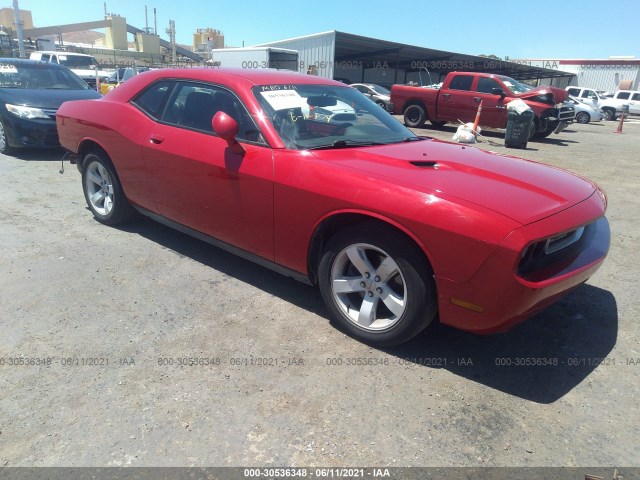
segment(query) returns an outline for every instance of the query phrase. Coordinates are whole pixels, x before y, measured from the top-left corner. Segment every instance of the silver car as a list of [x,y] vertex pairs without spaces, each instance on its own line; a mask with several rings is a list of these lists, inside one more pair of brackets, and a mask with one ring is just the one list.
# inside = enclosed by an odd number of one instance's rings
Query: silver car
[[368,97],[388,112],[393,112],[393,105],[390,100],[391,91],[382,86],[375,84],[354,83],[349,86],[355,88]]
[[575,121],[579,123],[585,124],[591,121],[597,122],[603,120],[604,116],[602,111],[599,108],[597,109],[586,103],[584,103],[574,97],[569,96],[569,101],[573,104],[576,113],[575,117]]

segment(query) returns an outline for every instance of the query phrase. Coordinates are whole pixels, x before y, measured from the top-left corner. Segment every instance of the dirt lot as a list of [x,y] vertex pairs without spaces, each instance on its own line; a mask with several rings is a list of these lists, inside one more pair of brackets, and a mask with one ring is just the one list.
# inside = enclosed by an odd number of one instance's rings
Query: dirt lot
[[[438,325],[403,347],[376,351],[347,337],[331,326],[317,291],[143,218],[119,229],[102,226],[87,211],[75,166],[59,174],[61,152],[25,151],[14,157],[0,156],[0,414],[0,466],[206,466],[273,465],[316,466],[640,466],[640,365],[638,272],[640,227],[639,120],[625,124],[623,135],[613,135],[614,123],[579,125],[523,150],[504,149],[502,135],[488,134],[497,145],[482,143],[480,147],[550,163],[582,174],[598,182],[608,193],[612,240],[611,254],[602,269],[585,285],[548,310],[506,334],[481,338]],[[555,360],[558,366],[516,366],[526,358]],[[455,128],[425,129],[419,133],[450,139]],[[202,365],[181,366],[184,358],[197,358]]]

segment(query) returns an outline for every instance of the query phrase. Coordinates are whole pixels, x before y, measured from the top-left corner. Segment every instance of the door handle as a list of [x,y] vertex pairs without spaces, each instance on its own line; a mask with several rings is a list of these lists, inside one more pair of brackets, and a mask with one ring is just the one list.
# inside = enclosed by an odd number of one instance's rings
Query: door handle
[[156,134],[151,134],[150,137],[150,142],[156,144],[160,144],[164,141],[164,137],[162,135]]
[[479,97],[473,97],[474,101],[477,103],[479,103],[481,100],[481,98]]
[[446,93],[441,95],[443,96],[441,97],[448,99],[450,98],[451,94]]

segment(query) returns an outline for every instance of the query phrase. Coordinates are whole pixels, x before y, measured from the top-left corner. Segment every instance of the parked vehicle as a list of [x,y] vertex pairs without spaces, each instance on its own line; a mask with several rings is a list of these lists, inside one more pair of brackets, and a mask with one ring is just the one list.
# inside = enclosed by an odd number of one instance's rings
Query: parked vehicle
[[386,110],[393,113],[394,109],[390,99],[391,91],[385,87],[375,84],[365,84],[355,83],[350,85],[352,86]]
[[[334,81],[313,76],[265,70],[193,69],[158,69],[132,78],[99,100],[67,102],[59,110],[57,120],[61,143],[75,155],[87,204],[97,220],[110,226],[130,219],[134,211],[319,288],[332,320],[350,335],[372,345],[394,345],[412,338],[438,316],[440,322],[480,334],[502,331],[548,305],[593,275],[608,253],[610,233],[605,213],[607,199],[597,185],[572,173],[538,163],[417,136],[354,89]],[[314,109],[345,103],[354,107],[359,116],[357,122],[326,122],[302,111],[301,100]]]
[[6,154],[11,153],[14,148],[25,147],[54,147],[59,146],[55,120],[57,110],[64,101],[72,100],[98,98],[99,94],[91,88],[67,68],[56,64],[46,64],[29,60],[10,58],[1,58],[0,63],[0,153]]
[[210,53],[210,59],[208,63],[214,66],[227,68],[258,69],[270,68],[281,70],[288,70],[297,72],[299,70],[298,51],[289,49],[270,47],[244,47],[242,48],[234,48],[212,49]]
[[105,94],[109,92],[115,88],[123,82],[129,79],[138,74],[150,69],[147,67],[124,67],[120,68],[117,68],[105,81],[101,83],[100,88],[100,93]]
[[36,51],[30,53],[30,59],[45,62],[55,63],[66,66],[93,88],[96,89],[96,72],[101,82],[106,80],[112,72],[100,70],[97,60],[93,56],[84,54],[58,51]]
[[624,105],[628,105],[628,113],[634,115],[640,115],[640,91],[622,90],[618,90],[612,97],[608,98],[601,103],[601,107],[605,116],[605,120],[615,120],[617,116],[621,114]]
[[529,105],[535,114],[533,137],[546,137],[553,132],[558,133],[574,120],[575,113],[571,107],[561,105],[567,96],[567,92],[557,88],[544,86],[532,88],[506,76],[471,72],[452,72],[447,75],[440,89],[402,85],[393,85],[391,91],[391,100],[397,113],[403,114],[405,124],[410,127],[421,127],[427,119],[437,128],[448,122],[473,122],[481,100],[483,105],[480,126],[505,129],[507,121],[506,104],[515,99],[521,99]]
[[587,88],[573,86],[569,86],[565,89],[568,93],[568,94],[584,104],[588,104],[595,108],[599,108],[602,101],[606,100],[606,95],[604,91]]
[[603,120],[604,116],[602,111],[598,108],[595,108],[588,104],[580,101],[574,97],[570,96],[567,100],[573,104],[576,113],[575,120],[576,122],[584,124],[590,123],[592,121],[597,122]]

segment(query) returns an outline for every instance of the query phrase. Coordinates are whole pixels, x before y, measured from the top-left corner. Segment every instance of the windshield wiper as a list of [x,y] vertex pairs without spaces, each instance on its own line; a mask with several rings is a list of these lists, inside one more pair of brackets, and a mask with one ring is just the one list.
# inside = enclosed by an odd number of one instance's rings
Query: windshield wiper
[[352,148],[365,146],[388,145],[388,143],[376,142],[371,141],[363,142],[348,141],[342,140],[338,140],[328,145],[322,145],[313,147],[309,147],[308,150],[338,149],[343,148]]

